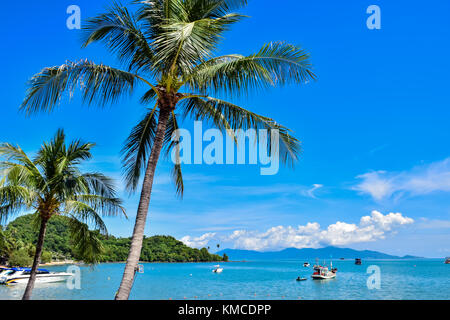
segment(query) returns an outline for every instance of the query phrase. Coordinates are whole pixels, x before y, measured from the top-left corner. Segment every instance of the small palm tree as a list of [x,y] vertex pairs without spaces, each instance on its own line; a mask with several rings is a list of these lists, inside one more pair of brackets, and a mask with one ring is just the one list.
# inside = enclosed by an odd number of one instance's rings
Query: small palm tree
[[64,215],[70,219],[70,234],[75,250],[81,254],[85,262],[95,263],[102,249],[101,244],[97,236],[97,232],[90,231],[85,223],[91,223],[100,233],[107,234],[107,229],[100,215],[115,216],[125,212],[121,205],[121,200],[116,197],[112,180],[100,173],[82,173],[79,168],[82,162],[92,157],[90,151],[94,144],[90,143],[83,143],[78,140],[66,145],[64,132],[60,129],[51,142],[44,144],[32,160],[27,155],[20,147],[6,143],[0,144],[0,158],[4,160],[0,162],[0,219],[4,221],[14,215],[26,210],[33,210],[37,221],[40,226],[30,278],[23,296],[23,300],[29,300],[35,283],[36,273],[41,257],[47,225],[48,221],[55,215]]
[[[136,2],[140,6],[135,14],[120,4],[116,4],[107,12],[89,20],[84,29],[84,46],[101,41],[112,53],[116,54],[124,68],[117,68],[84,60],[44,69],[33,77],[21,108],[28,114],[40,111],[50,112],[57,106],[64,92],[72,92],[79,85],[84,99],[88,104],[96,102],[101,105],[117,102],[120,97],[131,94],[140,85],[147,87],[140,101],[149,107],[144,117],[133,129],[123,148],[123,160],[128,188],[133,192],[137,189],[141,176],[145,172],[129,255],[120,287],[115,299],[128,299],[132,287],[141,249],[156,167],[162,150],[168,154],[176,144],[170,139],[179,126],[179,120],[189,117],[210,122],[221,130],[254,129],[279,129],[280,158],[290,164],[297,160],[300,142],[290,134],[290,130],[267,117],[261,116],[217,96],[232,96],[245,94],[252,90],[287,84],[303,84],[315,78],[309,59],[309,54],[300,48],[284,42],[267,43],[256,53],[248,55],[230,54],[214,57],[224,33],[235,23],[246,17],[233,11],[246,6],[247,0],[150,0]],[[174,164],[173,175],[178,194],[182,195],[184,188],[180,164]]]

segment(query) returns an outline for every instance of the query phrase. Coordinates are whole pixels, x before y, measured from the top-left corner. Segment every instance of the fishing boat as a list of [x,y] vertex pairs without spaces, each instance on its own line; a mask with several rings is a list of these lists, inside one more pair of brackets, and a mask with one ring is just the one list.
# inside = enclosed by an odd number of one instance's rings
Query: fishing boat
[[221,273],[223,272],[223,268],[220,267],[220,265],[216,265],[212,271],[214,273]]
[[355,264],[358,265],[362,265],[362,262],[360,258],[356,258],[355,260]]
[[[13,284],[27,284],[30,277],[31,272],[31,268],[9,268],[3,270],[0,274],[0,284],[12,285]],[[71,277],[73,277],[73,273],[51,272],[45,269],[37,269],[36,279],[36,283],[47,283],[60,282],[65,281]]]
[[308,262],[306,262],[302,265],[305,267],[310,267],[310,263]]
[[331,261],[329,269],[327,266],[318,265],[318,264],[314,266],[314,272],[312,276],[311,277],[315,280],[324,280],[336,278],[337,268],[333,268],[332,263]]
[[446,258],[444,263],[446,264],[450,264],[450,257],[448,257]]

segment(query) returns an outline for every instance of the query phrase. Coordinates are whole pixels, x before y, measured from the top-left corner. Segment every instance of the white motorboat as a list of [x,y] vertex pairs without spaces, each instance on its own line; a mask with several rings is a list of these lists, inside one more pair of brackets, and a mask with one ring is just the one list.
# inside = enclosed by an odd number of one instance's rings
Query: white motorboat
[[308,262],[306,262],[302,265],[305,267],[310,267],[310,263]]
[[332,267],[332,262],[331,262],[330,266],[330,270],[327,266],[315,265],[314,268],[314,272],[312,276],[311,277],[316,280],[321,280],[332,279],[336,277],[337,269]]
[[[8,269],[4,269],[0,274],[0,284],[10,285],[15,284],[27,284],[30,277],[31,268],[10,268]],[[45,269],[38,269],[36,276],[36,283],[49,283],[66,281],[68,278],[75,276],[71,273],[55,272],[51,272]]]
[[223,272],[223,268],[220,267],[220,265],[216,265],[212,271],[214,273],[221,273]]

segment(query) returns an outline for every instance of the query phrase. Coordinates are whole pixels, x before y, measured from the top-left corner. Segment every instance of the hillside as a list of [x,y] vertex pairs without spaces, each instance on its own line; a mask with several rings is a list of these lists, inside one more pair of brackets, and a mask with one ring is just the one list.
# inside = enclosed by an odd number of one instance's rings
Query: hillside
[[[185,245],[181,242],[170,236],[154,236],[144,238],[141,260],[145,262],[197,262],[222,261],[223,257],[216,255],[210,254],[206,248],[200,250],[191,248]],[[44,246],[44,250],[51,252],[54,258],[65,259],[77,259],[76,255],[72,250],[70,244],[69,233],[68,218],[61,216],[55,216],[49,221]],[[6,231],[11,234],[18,246],[24,247],[31,244],[35,245],[38,235],[38,231],[34,228],[33,215],[26,215],[20,217],[8,224]],[[104,252],[100,259],[101,262],[113,262],[124,261],[127,259],[130,242],[130,238],[121,238],[100,236],[101,241],[104,248]]]
[[343,258],[348,259],[362,258],[363,259],[412,259],[417,257],[410,256],[400,257],[382,253],[381,252],[366,250],[362,251],[346,248],[341,248],[329,246],[330,247],[321,248],[317,249],[307,248],[302,249],[290,248],[274,252],[262,252],[247,250],[225,249],[217,253],[221,255],[226,254],[230,260],[236,261],[245,260],[291,260],[323,258],[328,259],[331,257],[335,259]]

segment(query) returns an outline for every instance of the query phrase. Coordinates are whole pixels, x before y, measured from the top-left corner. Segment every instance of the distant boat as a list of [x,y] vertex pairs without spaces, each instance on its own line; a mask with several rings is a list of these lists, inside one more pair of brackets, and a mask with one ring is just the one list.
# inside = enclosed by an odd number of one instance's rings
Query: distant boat
[[361,265],[362,263],[361,259],[360,258],[356,258],[355,260],[355,264],[357,265]]
[[311,277],[315,280],[324,280],[336,278],[337,268],[333,268],[332,263],[331,261],[329,269],[327,266],[315,265],[314,266],[314,272],[312,276]]
[[447,257],[445,261],[445,264],[450,264],[450,257]]
[[220,265],[217,265],[213,267],[216,268],[211,271],[214,273],[221,273],[223,272],[223,268],[220,267]]
[[340,258],[340,260],[344,260],[346,258]]
[[310,263],[308,262],[306,262],[302,265],[305,267],[309,267],[310,265]]
[[[4,284],[8,285],[15,284],[27,284],[30,277],[31,272],[31,268],[9,268],[1,270],[0,275],[0,284]],[[66,281],[68,278],[73,277],[73,273],[51,272],[45,269],[37,269],[36,279],[36,283],[49,283]]]
[[295,280],[298,281],[306,281],[307,279],[308,278],[300,277],[300,276]]

